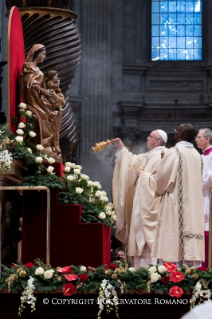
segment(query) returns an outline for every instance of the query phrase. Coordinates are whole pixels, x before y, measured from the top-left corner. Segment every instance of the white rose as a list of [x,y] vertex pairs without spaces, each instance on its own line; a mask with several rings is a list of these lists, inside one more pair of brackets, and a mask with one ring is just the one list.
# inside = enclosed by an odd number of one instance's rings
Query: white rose
[[112,215],[111,217],[112,221],[116,221],[117,220],[117,216],[113,214]]
[[70,172],[71,168],[67,166],[64,168],[65,173],[66,172]]
[[102,202],[107,202],[109,200],[107,196],[101,196],[100,199]]
[[30,131],[29,134],[30,137],[35,137],[37,135],[34,131]]
[[54,273],[50,270],[48,270],[44,272],[44,277],[47,279],[51,279],[53,274]]
[[130,270],[128,271],[134,272],[137,270],[133,267],[131,267],[127,269]]
[[95,194],[96,197],[101,197],[102,196],[102,192],[101,191],[97,191]]
[[28,108],[27,107],[25,103],[20,103],[19,106],[19,108],[24,109]]
[[18,135],[23,135],[24,133],[25,132],[21,129],[17,129],[16,132]]
[[93,185],[97,187],[99,189],[103,188],[102,187],[100,183],[96,181],[97,182],[93,182]]
[[22,129],[23,128],[25,127],[25,123],[21,122],[18,124],[18,128]]
[[54,168],[53,166],[49,166],[47,169],[48,172],[51,173],[53,172]]
[[32,153],[32,152],[31,148],[27,148],[28,152],[31,153]]
[[105,196],[108,194],[104,191],[102,191],[102,195]]
[[16,142],[18,143],[22,143],[23,141],[23,137],[22,136],[19,136],[15,137]]
[[158,280],[161,276],[157,273],[152,273],[150,277],[151,277],[151,282],[157,282]]
[[82,170],[82,166],[80,165],[76,165],[76,167],[75,165],[76,169]]
[[53,273],[56,272],[52,269],[48,270]]
[[27,110],[26,113],[26,115],[30,117],[30,115],[31,117],[33,113],[31,111]]
[[36,157],[35,160],[36,163],[42,163],[43,161],[42,157]]
[[106,205],[107,209],[113,210],[111,209],[115,206],[110,202]]
[[37,150],[42,151],[44,148],[41,144],[37,144],[36,147]]
[[49,164],[53,164],[55,161],[55,159],[51,157],[47,158],[47,159],[49,163]]
[[111,211],[106,211],[106,215],[110,216],[111,215]]
[[74,174],[76,175],[80,175],[80,170],[78,169],[74,169]]
[[80,178],[87,181],[89,180],[89,176],[84,174],[82,174],[81,173]]
[[67,162],[66,161],[65,166],[70,167],[71,167],[72,163],[71,162]]
[[81,266],[80,269],[80,271],[86,271],[86,267],[85,266]]
[[166,268],[162,265],[161,264],[158,268],[158,272],[161,274],[164,274],[166,272]]
[[91,187],[93,186],[93,182],[92,181],[88,181],[87,184],[90,188]]
[[38,267],[35,272],[35,275],[42,275],[44,273],[44,269],[42,267]]
[[151,274],[156,272],[157,270],[155,266],[153,266],[148,269]]
[[83,188],[78,187],[74,190],[76,190],[76,193],[81,194],[83,192]]
[[68,181],[73,181],[74,180],[74,176],[72,175],[68,175],[67,178]]
[[98,217],[101,219],[105,219],[106,217],[105,213],[103,212],[101,212]]

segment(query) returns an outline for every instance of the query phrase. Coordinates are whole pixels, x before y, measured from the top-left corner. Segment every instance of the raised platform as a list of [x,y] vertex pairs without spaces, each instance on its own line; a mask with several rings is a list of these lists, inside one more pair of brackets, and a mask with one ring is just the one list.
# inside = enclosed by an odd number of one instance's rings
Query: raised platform
[[[119,296],[120,303],[118,307],[119,319],[126,319],[180,319],[185,313],[189,311],[189,303],[190,295],[184,295],[179,299],[170,297],[169,295],[143,294],[127,294]],[[30,305],[26,305],[21,317],[23,319],[39,318],[40,319],[56,319],[61,318],[76,319],[80,319],[84,318],[89,319],[93,319],[97,318],[97,314],[99,309],[96,300],[98,295],[91,294],[73,295],[70,297],[65,297],[61,294],[37,294],[36,311],[31,314]],[[14,319],[18,318],[18,308],[20,304],[20,294],[4,294],[0,294],[0,319]],[[107,314],[105,308],[101,315],[101,319],[115,319],[116,317],[115,311],[113,311],[109,314]]]

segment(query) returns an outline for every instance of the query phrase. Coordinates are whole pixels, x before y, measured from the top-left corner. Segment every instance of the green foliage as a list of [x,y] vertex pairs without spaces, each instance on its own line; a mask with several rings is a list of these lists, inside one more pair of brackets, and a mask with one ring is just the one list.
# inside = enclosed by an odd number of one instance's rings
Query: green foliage
[[45,186],[51,189],[56,188],[62,189],[64,188],[64,184],[61,181],[59,177],[53,174],[47,172],[47,174],[46,175],[36,174],[31,176],[27,176],[25,177],[23,182],[22,183],[23,186]]
[[13,159],[20,160],[21,160],[28,166],[33,165],[35,162],[35,155],[29,152],[25,145],[21,144],[16,144],[18,145],[11,150]]

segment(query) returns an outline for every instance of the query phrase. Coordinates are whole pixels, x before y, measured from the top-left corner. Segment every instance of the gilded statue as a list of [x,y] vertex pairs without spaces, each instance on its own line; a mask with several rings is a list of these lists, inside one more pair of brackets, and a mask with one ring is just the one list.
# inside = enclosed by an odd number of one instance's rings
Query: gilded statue
[[39,126],[35,140],[35,143],[42,144],[44,148],[43,151],[49,156],[56,158],[57,161],[61,161],[61,151],[59,145],[59,136],[62,113],[62,108],[65,104],[65,99],[59,87],[60,81],[56,70],[48,72],[47,79],[37,65],[42,63],[46,57],[46,50],[44,45],[40,44],[35,44],[30,50],[28,54],[24,65],[23,66],[21,74],[21,83],[23,100],[27,104],[29,109],[37,116]]

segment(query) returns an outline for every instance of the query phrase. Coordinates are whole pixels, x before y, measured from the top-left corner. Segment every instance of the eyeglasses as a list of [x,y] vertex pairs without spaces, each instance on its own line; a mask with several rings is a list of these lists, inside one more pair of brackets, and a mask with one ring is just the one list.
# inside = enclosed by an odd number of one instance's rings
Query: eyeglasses
[[157,137],[155,137],[150,134],[149,137],[151,138],[160,139]]

